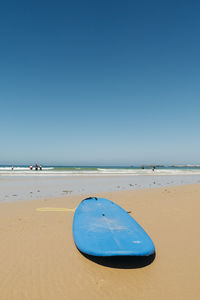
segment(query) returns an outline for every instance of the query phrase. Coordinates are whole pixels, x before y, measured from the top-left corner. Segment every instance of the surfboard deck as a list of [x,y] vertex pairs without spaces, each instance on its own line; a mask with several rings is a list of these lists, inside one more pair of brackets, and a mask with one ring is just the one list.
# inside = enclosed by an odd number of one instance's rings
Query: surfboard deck
[[155,248],[151,239],[141,226],[122,208],[118,205],[109,200],[102,198],[86,198],[80,203],[75,212],[73,220],[73,233],[74,241],[78,249],[85,254],[89,255],[98,256],[147,256],[155,253]]

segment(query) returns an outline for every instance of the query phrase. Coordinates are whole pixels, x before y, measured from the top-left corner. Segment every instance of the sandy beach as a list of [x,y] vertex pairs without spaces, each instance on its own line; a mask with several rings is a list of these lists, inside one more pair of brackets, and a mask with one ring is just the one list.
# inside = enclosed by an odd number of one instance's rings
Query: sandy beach
[[156,248],[156,256],[154,261],[145,267],[137,268],[113,268],[96,263],[83,256],[76,248],[73,241],[72,230],[73,211],[38,211],[37,209],[46,207],[75,209],[84,196],[76,195],[48,199],[0,203],[0,222],[1,244],[0,262],[1,266],[0,279],[0,291],[1,299],[8,300],[22,300],[27,299],[31,300],[91,299],[199,299],[200,295],[199,277],[200,271],[200,260],[199,256],[200,246],[200,225],[199,212],[200,184],[130,191],[120,191],[109,193],[95,194],[110,199],[123,207],[139,222],[152,238]]

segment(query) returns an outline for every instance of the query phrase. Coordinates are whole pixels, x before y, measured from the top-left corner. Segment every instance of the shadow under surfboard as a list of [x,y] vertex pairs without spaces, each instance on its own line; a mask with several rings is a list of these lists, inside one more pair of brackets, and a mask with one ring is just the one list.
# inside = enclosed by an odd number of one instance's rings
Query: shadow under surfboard
[[142,268],[151,264],[154,260],[156,256],[156,255],[155,251],[153,254],[146,256],[112,256],[108,257],[108,256],[105,257],[101,256],[97,256],[89,255],[84,253],[79,250],[79,251],[83,256],[92,261],[100,265],[101,265],[112,268],[125,269],[133,269]]

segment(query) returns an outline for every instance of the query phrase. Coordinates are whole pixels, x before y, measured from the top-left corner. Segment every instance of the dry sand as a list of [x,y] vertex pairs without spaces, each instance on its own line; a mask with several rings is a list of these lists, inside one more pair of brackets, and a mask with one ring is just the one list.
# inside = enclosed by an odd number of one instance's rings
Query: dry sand
[[6,203],[0,204],[0,230],[1,240],[0,263],[1,268],[0,275],[0,300],[34,300],[89,299],[178,299],[200,299],[200,287],[199,283],[200,273],[200,220],[199,216],[200,204],[200,185],[189,185],[185,186],[135,191],[123,191],[96,195],[108,198],[119,204],[130,213],[144,228],[154,241],[156,249],[156,258],[151,264],[143,268],[132,268],[128,269],[112,268],[100,265],[89,260],[79,253],[74,244],[72,234],[72,228],[73,212],[48,212],[36,211],[37,208],[46,207],[52,207],[75,208],[84,197],[78,196],[69,196],[52,199]]

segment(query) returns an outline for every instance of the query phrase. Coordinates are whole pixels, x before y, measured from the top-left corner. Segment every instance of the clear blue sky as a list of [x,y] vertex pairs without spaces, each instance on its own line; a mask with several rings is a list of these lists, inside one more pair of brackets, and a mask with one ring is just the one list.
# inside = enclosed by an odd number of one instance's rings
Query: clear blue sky
[[133,1],[101,0],[81,1],[7,1],[0,2],[0,164],[9,163],[35,163],[51,164],[88,165],[107,164],[124,165],[148,163],[200,163],[200,1]]

